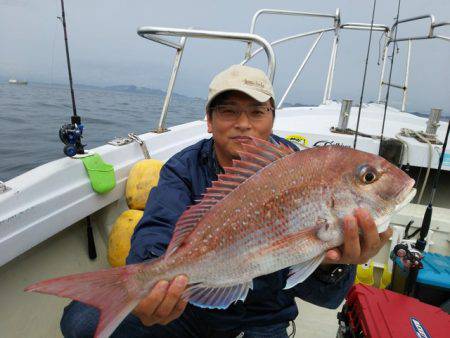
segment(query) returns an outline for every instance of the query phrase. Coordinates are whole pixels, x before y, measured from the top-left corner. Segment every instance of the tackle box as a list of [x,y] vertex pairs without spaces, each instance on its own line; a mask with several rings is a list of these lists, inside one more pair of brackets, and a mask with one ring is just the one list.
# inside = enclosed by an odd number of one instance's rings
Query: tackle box
[[450,257],[432,253],[426,253],[422,259],[423,267],[419,272],[416,282],[414,293],[415,297],[424,302],[433,305],[440,306],[450,299]]
[[358,338],[362,337],[373,338],[445,338],[450,337],[450,316],[440,308],[424,303],[414,298],[403,295],[387,290],[382,290],[369,286],[361,284],[356,284],[349,292],[346,299],[347,300],[342,310],[338,315],[340,325],[337,337],[346,338]]
[[[423,269],[420,269],[416,280],[413,293],[414,297],[428,304],[440,306],[450,299],[450,257],[428,252],[424,254],[422,261]],[[399,293],[405,293],[406,283],[409,272],[403,265],[397,257],[394,264],[394,272],[390,289]]]

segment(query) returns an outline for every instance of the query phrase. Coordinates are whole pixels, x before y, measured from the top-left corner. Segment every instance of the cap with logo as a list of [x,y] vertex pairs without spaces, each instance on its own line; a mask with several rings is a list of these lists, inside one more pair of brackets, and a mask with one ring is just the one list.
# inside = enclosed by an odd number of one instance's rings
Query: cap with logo
[[206,110],[208,110],[210,104],[216,96],[227,91],[234,90],[242,92],[260,102],[265,102],[271,98],[274,99],[274,94],[271,82],[263,71],[259,69],[242,65],[234,65],[229,68],[216,75],[210,83],[208,96],[206,106]]

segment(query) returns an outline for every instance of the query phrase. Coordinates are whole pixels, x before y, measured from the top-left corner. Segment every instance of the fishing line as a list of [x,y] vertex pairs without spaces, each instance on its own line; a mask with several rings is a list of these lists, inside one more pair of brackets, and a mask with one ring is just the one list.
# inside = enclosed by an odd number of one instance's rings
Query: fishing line
[[[50,72],[50,84],[53,85],[54,64],[55,45],[57,28],[57,23],[55,20],[54,31],[54,35],[52,45],[51,65]],[[57,7],[58,5],[58,0],[55,0],[55,10],[57,13],[58,9]]]
[[69,80],[71,96],[72,103],[73,117],[77,117],[75,98],[73,87],[73,82],[71,68],[70,58],[69,53],[68,40],[67,33],[65,15],[64,2],[65,1],[61,0],[61,21],[63,26],[64,34],[65,46],[66,56],[68,71]]
[[381,145],[383,141],[384,132],[385,124],[386,117],[388,104],[391,85],[391,80],[392,76],[393,66],[395,55],[396,40],[397,36],[398,28],[398,23],[400,10],[401,0],[398,0],[398,4],[396,21],[395,25],[394,42],[391,55],[390,69],[388,82],[385,102],[384,109],[381,134],[378,153],[380,156]]
[[365,67],[362,86],[359,105],[358,113],[357,122],[354,141],[353,147],[355,150],[357,141],[359,127],[360,119],[361,112],[366,80],[367,71],[371,45],[373,28],[375,11],[376,7],[376,0],[374,0],[373,7],[371,22],[369,37],[368,45],[365,63]]

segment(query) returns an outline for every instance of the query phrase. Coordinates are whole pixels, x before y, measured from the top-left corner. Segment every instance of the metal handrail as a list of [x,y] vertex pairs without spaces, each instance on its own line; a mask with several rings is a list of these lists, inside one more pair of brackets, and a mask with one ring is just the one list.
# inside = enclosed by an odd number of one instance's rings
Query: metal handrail
[[[430,14],[423,15],[399,20],[392,25],[389,36],[386,41],[384,48],[383,65],[379,87],[378,102],[379,104],[381,101],[381,94],[383,85],[389,86],[403,90],[402,106],[401,110],[402,112],[406,111],[406,107],[408,90],[408,83],[410,67],[412,41],[438,38],[450,42],[450,37],[438,35],[434,35],[434,29],[443,26],[450,25],[450,22],[444,22],[436,23],[434,15]],[[399,85],[391,83],[384,82],[385,63],[387,58],[387,53],[390,43],[405,42],[403,41],[408,41],[408,48],[405,78],[403,85]],[[400,24],[415,21],[422,20],[424,19],[429,19],[430,21],[428,35],[424,35],[405,37],[394,39],[392,38],[395,30]]]
[[[342,24],[340,25],[340,29],[344,29],[363,30],[368,30],[372,29],[370,24],[360,23],[345,23],[347,24]],[[385,31],[387,34],[390,30],[389,26],[385,25],[378,24],[374,24],[372,27],[373,32],[374,31]]]
[[291,81],[281,99],[278,104],[277,108],[280,109],[289,92],[297,80],[301,72],[308,61],[312,53],[316,47],[318,43],[322,37],[324,33],[325,32],[321,32],[319,36],[317,37],[312,46],[308,52],[305,58],[301,64],[298,70]]
[[446,26],[450,26],[450,22],[441,22],[439,23],[435,23],[433,26],[433,37],[445,40],[445,41],[450,42],[450,37],[439,35],[434,34],[434,29],[439,27]]
[[[328,14],[270,9],[262,9],[256,12],[253,17],[250,28],[250,33],[254,33],[254,32],[258,18],[263,14],[291,15],[292,16],[307,16],[333,19],[334,27],[315,30],[308,32],[285,37],[270,43],[273,46],[291,40],[319,34],[321,35],[316,39],[311,48],[300,65],[299,68],[287,88],[277,106],[277,109],[281,107],[284,100],[299,76],[320,39],[325,32],[334,31],[335,33],[326,82],[324,93],[323,102],[325,102],[330,99],[335,66],[337,54],[338,39],[338,31],[341,29],[366,30],[382,31],[386,34],[390,32],[389,26],[378,24],[373,25],[362,23],[352,23],[340,24],[340,11],[337,7],[335,15]],[[247,48],[244,59],[241,63],[243,65],[262,51],[262,47],[251,53],[252,43],[248,42]]]
[[[334,31],[334,35],[323,99],[323,104],[330,99],[339,40],[339,33],[340,29],[361,30],[370,30],[384,32],[385,36],[383,59],[379,90],[378,102],[381,102],[381,93],[383,85],[389,85],[403,90],[402,112],[406,109],[407,94],[411,52],[411,41],[414,40],[438,38],[450,42],[450,37],[435,34],[435,29],[444,26],[449,26],[450,22],[442,22],[436,23],[434,16],[430,14],[399,20],[391,27],[379,24],[372,25],[363,23],[340,23],[340,12],[339,7],[334,15],[328,14],[269,9],[258,10],[253,17],[249,33],[236,33],[217,31],[155,27],[144,26],[138,29],[138,34],[145,38],[176,49],[177,53],[174,64],[157,132],[161,132],[166,130],[164,126],[171,95],[181,59],[184,46],[187,37],[215,39],[236,40],[247,42],[247,48],[244,59],[241,64],[245,64],[263,50],[266,52],[268,60],[268,77],[273,82],[276,67],[275,56],[272,47],[287,41],[308,36],[319,35],[314,42],[285,91],[277,107],[280,108],[292,87],[299,77],[310,57],[324,33]],[[282,38],[270,43],[260,36],[253,33],[258,19],[263,14],[272,14],[298,16],[305,16],[334,19],[334,27],[319,29]],[[390,84],[383,82],[388,49],[391,42],[409,41],[405,80],[403,85]],[[428,18],[430,22],[430,28],[427,36],[416,36],[393,39],[393,33],[399,24]],[[179,43],[165,39],[159,36],[176,36],[182,38]],[[254,41],[262,47],[252,53],[251,50]]]
[[[412,40],[428,39],[432,37],[433,35],[433,27],[435,24],[435,19],[434,15],[430,14],[425,14],[427,15],[423,15],[404,19],[396,21],[393,25],[391,29],[391,35],[388,43]],[[429,31],[427,36],[418,36],[410,37],[395,39],[391,39],[393,35],[395,29],[397,29],[398,25],[403,23],[425,19],[426,19],[429,18],[430,20],[430,26]]]
[[160,27],[155,27],[145,26],[138,29],[138,35],[151,40],[161,43],[166,42],[168,46],[170,44],[175,44],[169,40],[167,40],[160,38],[156,38],[161,41],[157,41],[153,35],[177,36],[181,37],[206,38],[212,39],[235,40],[247,42],[255,42],[262,46],[266,52],[268,59],[268,76],[271,81],[273,81],[276,65],[274,52],[269,42],[260,36],[255,34],[232,32],[213,31],[205,30],[184,29]]
[[[309,12],[304,12],[284,10],[270,9],[262,9],[256,12],[253,17],[250,29],[250,33],[254,33],[255,28],[257,19],[263,14],[289,15],[292,16],[304,16],[324,18],[329,18],[333,19],[334,27],[335,37],[333,41],[333,46],[330,59],[330,63],[326,83],[324,97],[330,96],[331,91],[331,87],[334,69],[335,62],[337,53],[336,54],[338,39],[338,33],[340,22],[340,11],[338,7],[334,15],[330,14],[326,14]],[[251,52],[252,44],[248,42],[247,49],[245,55],[245,59],[251,59]],[[318,32],[315,34],[319,34],[322,32]],[[290,40],[289,38],[284,41]]]
[[[315,41],[299,67],[296,73],[287,88],[277,106],[278,110],[282,105],[289,92],[299,77],[300,74],[320,39],[324,33],[337,30],[338,29],[363,30],[370,30],[371,26],[370,24],[360,23],[347,23],[345,24],[340,24],[338,28],[334,27],[319,29],[303,33],[293,35],[276,40],[270,43],[272,47],[282,43],[288,41],[314,35],[321,35]],[[331,89],[334,70],[334,66],[336,57],[337,41],[333,41],[333,47],[327,79],[323,101],[329,100],[331,95]],[[249,55],[248,49],[245,58],[240,64],[244,65],[263,50],[261,47]],[[371,28],[375,31],[380,31],[386,34],[390,32],[389,26],[378,24],[374,24]],[[253,18],[251,29],[254,29],[256,18],[262,13],[268,11],[273,15],[277,12],[273,10],[262,10],[257,12]],[[306,12],[298,12],[284,11],[288,13],[300,13],[304,14]],[[340,11],[337,10],[337,17]],[[331,17],[330,15],[326,15],[326,17]],[[318,15],[316,12],[314,15]]]
[[[295,39],[301,38],[318,34],[330,31],[334,31],[335,29],[334,27],[330,27],[332,28],[321,29],[303,33],[298,34],[279,39],[274,41],[270,43],[272,47],[281,43]],[[263,50],[263,48],[259,48],[253,52],[248,59],[247,56],[240,64],[244,65]]]
[[[262,46],[261,48],[265,50],[268,60],[268,77],[273,83],[276,67],[275,55],[271,45],[263,38],[255,34],[227,32],[202,30],[155,27],[145,26],[138,28],[137,34],[142,37],[176,49],[177,51],[165,99],[158,126],[155,132],[161,133],[167,131],[165,124],[169,104],[179,67],[185,43],[187,37],[214,39],[235,40],[247,42],[255,42]],[[180,44],[160,37],[161,36],[174,36],[181,37]]]
[[[257,19],[264,14],[286,15],[293,16],[306,16],[315,17],[328,18],[332,18],[334,22],[334,26],[337,27],[340,22],[340,12],[339,7],[334,15],[330,14],[317,13],[311,12],[305,12],[285,10],[271,9],[262,9],[257,11],[253,16],[250,28],[250,33],[253,34],[255,29]],[[251,58],[250,55],[252,46],[252,42],[248,42],[247,50],[245,54],[245,58]]]

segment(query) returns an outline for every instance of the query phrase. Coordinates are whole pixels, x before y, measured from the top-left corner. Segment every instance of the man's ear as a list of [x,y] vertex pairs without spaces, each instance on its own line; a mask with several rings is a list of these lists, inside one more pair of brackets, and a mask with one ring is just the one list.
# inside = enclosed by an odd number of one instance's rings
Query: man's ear
[[211,113],[207,112],[206,114],[207,124],[207,131],[208,133],[212,133],[212,123],[211,119],[212,119]]

